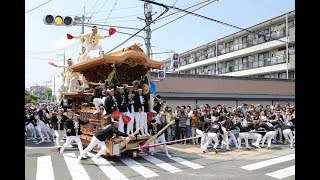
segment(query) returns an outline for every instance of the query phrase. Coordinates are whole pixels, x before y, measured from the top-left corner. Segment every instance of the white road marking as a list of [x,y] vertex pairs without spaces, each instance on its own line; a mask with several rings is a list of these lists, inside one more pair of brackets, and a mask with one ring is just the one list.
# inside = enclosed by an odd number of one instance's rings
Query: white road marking
[[265,175],[270,176],[278,179],[282,179],[290,176],[295,175],[295,166],[296,165],[292,166],[282,169],[279,170],[271,173],[268,173]]
[[77,156],[73,153],[65,153],[67,154],[63,154],[63,156],[73,180],[91,180],[84,168],[77,160]]
[[241,168],[251,171],[255,170],[272,165],[295,159],[295,154],[290,154],[288,155],[279,157],[267,160],[252,164],[244,166],[241,167]]
[[36,180],[42,180],[46,179],[47,180],[52,180],[56,179],[54,177],[53,169],[52,165],[51,156],[42,156],[37,158],[37,169]]
[[171,157],[173,158],[169,158],[179,163],[194,169],[197,169],[204,168],[204,166],[199,165],[190,161],[183,159],[179,157]]
[[126,158],[120,158],[121,161],[134,170],[146,178],[155,177],[155,176],[159,176],[158,174],[143,166],[139,163],[133,160],[134,159]]
[[178,168],[174,167],[174,166],[159,159],[153,156],[142,156],[143,158],[152,163],[165,170],[170,172],[171,173],[181,172],[182,170]]

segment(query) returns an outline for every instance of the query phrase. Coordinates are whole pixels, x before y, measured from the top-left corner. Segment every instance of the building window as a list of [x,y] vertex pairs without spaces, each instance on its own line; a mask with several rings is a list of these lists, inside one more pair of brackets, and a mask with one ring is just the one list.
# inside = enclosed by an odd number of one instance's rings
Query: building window
[[286,72],[282,73],[278,73],[278,78],[281,79],[286,79]]
[[295,79],[295,71],[291,71],[288,73],[289,79]]
[[295,23],[294,19],[290,20],[288,22],[288,28],[290,28],[295,27]]
[[239,45],[238,49],[242,49],[247,48],[248,40],[248,36],[243,36],[245,37],[240,37],[242,38],[238,40],[240,41],[238,47]]

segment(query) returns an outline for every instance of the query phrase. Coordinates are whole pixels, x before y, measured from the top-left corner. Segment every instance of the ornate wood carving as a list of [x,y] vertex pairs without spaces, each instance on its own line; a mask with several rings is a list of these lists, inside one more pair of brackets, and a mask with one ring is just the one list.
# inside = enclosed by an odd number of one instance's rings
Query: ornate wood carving
[[138,65],[144,65],[145,64],[142,59],[133,58],[130,58],[126,59],[123,63],[127,64],[131,67],[134,67]]

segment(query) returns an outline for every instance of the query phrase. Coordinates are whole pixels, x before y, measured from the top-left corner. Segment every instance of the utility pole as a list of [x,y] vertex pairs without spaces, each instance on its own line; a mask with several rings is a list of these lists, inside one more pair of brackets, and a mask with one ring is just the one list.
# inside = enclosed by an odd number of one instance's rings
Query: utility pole
[[286,57],[285,55],[286,59],[286,79],[289,79],[289,75],[288,71],[290,70],[288,70],[289,66],[288,68],[289,64],[289,56],[288,58],[289,54],[288,41],[289,41],[288,30],[288,13],[286,13],[286,27],[285,25],[286,29]]
[[143,19],[139,17],[138,18],[138,19],[146,21],[145,22],[147,27],[145,29],[146,34],[145,43],[148,57],[150,58],[151,54],[151,41],[150,43],[151,37],[151,30],[150,26],[152,21],[152,7],[150,3],[149,2],[145,2],[144,5],[144,11],[145,19]]
[[[84,8],[84,14],[83,15],[79,17],[80,16],[75,16],[74,20],[74,24],[80,24],[81,22],[82,29],[81,30],[81,34],[84,34],[84,23],[86,19],[90,19],[92,17],[85,17],[85,6]],[[81,39],[82,43],[86,40],[84,38]]]

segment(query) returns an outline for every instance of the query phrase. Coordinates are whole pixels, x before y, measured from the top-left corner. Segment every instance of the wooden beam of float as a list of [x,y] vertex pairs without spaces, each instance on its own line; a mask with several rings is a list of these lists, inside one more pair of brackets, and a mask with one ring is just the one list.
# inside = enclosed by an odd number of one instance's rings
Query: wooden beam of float
[[100,80],[107,79],[109,74],[113,71],[115,67],[116,71],[119,83],[124,84],[132,83],[135,80],[139,79],[146,74],[149,70],[154,69],[159,69],[163,62],[159,62],[151,59],[144,53],[140,47],[136,45],[133,45],[129,47],[109,54],[103,55],[74,65],[70,67],[73,71],[82,73],[86,79],[90,82],[99,82]]

